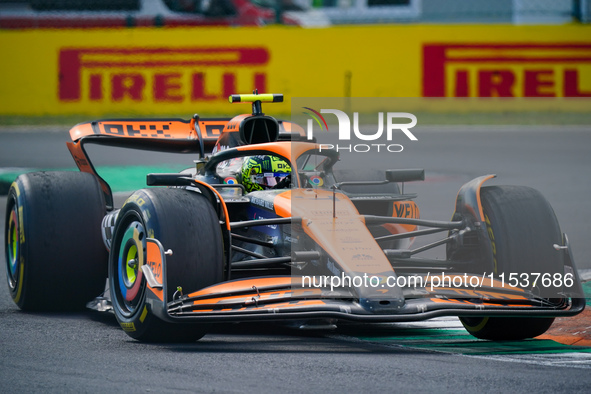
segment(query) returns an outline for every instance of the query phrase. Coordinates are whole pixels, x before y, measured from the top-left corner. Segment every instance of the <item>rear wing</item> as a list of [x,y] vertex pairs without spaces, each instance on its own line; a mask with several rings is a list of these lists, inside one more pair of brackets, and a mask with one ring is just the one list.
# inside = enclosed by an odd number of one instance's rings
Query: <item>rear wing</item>
[[[202,157],[211,154],[219,138],[232,118],[207,118],[201,119],[196,114],[191,120],[176,119],[107,119],[78,124],[69,131],[72,142],[67,142],[67,146],[80,171],[90,173],[96,176],[103,191],[108,210],[113,208],[113,200],[111,188],[105,180],[98,175],[85,149],[85,144],[95,144],[145,150],[175,153],[197,153]],[[278,121],[280,134],[291,140],[292,123],[288,122]]]
[[203,155],[210,153],[225,126],[232,119],[228,118],[201,119],[196,115],[189,121],[178,119],[110,119],[78,124],[70,130],[71,139],[75,144],[83,138],[102,139],[93,142],[101,144],[151,150],[166,151],[185,153],[199,153]]
[[113,198],[111,189],[107,182],[97,173],[84,147],[87,143],[136,149],[178,153],[197,153],[202,157],[211,152],[217,140],[230,118],[201,119],[196,115],[189,121],[178,119],[111,119],[88,122],[75,125],[70,131],[71,142],[67,142],[67,146],[80,171],[93,174],[98,180],[104,193],[107,209],[113,209]]

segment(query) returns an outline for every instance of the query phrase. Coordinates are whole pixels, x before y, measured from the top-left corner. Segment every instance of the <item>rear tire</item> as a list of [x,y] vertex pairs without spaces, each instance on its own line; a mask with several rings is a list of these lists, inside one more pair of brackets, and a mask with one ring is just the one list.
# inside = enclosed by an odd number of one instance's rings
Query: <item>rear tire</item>
[[[504,274],[506,284],[511,273],[518,274],[548,273],[563,273],[563,254],[554,250],[553,244],[562,244],[562,234],[554,212],[550,205],[540,192],[532,188],[520,186],[493,186],[481,188],[481,200],[486,223],[493,250],[493,265],[488,272],[492,271],[495,275]],[[499,317],[487,317],[467,318],[459,318],[468,332],[478,338],[493,340],[514,340],[530,338],[543,334],[551,325],[555,318]],[[542,288],[538,285],[536,290],[527,285],[526,290],[534,290],[542,292],[549,292],[548,288]],[[549,299],[556,295],[560,289],[554,289],[552,294],[547,294]]]
[[146,262],[146,238],[154,238],[160,241],[165,249],[171,249],[174,253],[166,258],[166,281],[168,290],[167,299],[171,300],[176,289],[180,286],[185,294],[196,291],[223,280],[224,258],[222,235],[219,221],[211,204],[207,199],[197,193],[180,189],[163,189],[155,188],[136,191],[126,202],[118,215],[109,262],[109,275],[111,298],[116,317],[124,331],[134,339],[150,342],[190,342],[198,340],[207,332],[209,326],[201,324],[169,323],[162,320],[152,313],[152,306],[146,302],[146,281],[139,267]]
[[96,178],[92,174],[73,172],[39,172],[20,175],[10,188],[7,200],[5,234],[6,266],[9,291],[13,300],[21,309],[29,311],[64,311],[82,309],[86,303],[103,292],[107,273],[107,251],[103,243],[101,233],[101,222],[106,212],[103,194]]

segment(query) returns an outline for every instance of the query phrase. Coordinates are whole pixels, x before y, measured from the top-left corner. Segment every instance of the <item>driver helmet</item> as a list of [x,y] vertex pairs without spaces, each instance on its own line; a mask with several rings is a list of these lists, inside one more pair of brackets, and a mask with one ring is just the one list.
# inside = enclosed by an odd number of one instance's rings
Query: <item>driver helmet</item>
[[291,167],[288,162],[278,157],[267,155],[260,155],[245,158],[241,171],[241,181],[245,188],[246,192],[271,189],[271,188],[277,188],[278,183],[282,187],[282,183],[291,173]]

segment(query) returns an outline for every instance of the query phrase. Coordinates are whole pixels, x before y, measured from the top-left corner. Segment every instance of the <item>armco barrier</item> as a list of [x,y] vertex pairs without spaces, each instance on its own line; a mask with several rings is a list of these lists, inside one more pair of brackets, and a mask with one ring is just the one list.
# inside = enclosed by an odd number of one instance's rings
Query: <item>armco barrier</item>
[[[97,30],[42,30],[0,31],[0,47],[2,54],[0,65],[0,114],[86,114],[94,116],[117,113],[142,114],[174,114],[199,112],[211,114],[228,112],[227,95],[237,92],[248,92],[257,87],[259,91],[283,93],[288,97],[330,97],[351,95],[357,97],[566,97],[591,97],[591,26],[451,26],[393,25],[389,26],[344,26],[321,29],[307,29],[271,26],[263,28],[148,28]],[[288,100],[274,109],[289,112]],[[565,100],[557,99],[552,108],[559,108]]]

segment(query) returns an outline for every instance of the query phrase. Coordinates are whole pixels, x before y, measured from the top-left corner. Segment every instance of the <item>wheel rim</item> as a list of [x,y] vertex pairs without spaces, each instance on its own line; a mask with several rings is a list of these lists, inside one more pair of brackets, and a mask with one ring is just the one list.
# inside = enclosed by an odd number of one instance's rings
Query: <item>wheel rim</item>
[[120,244],[117,265],[117,284],[119,289],[120,301],[120,305],[124,314],[129,315],[133,314],[139,305],[143,295],[143,274],[141,268],[145,261],[146,240],[144,226],[138,221],[132,221],[127,227],[121,239]]
[[484,327],[488,323],[489,317],[465,317],[461,319],[464,326],[468,331],[472,332],[476,332],[481,331]]
[[19,236],[18,217],[16,205],[14,205],[11,210],[6,230],[6,244],[5,244],[7,268],[9,283],[12,288],[16,287],[18,271],[19,249]]
[[127,261],[125,268],[125,272],[123,276],[125,286],[128,288],[132,288],[137,278],[137,274],[136,270],[138,258],[138,252],[137,247],[134,242],[128,249],[125,260],[123,261]]

